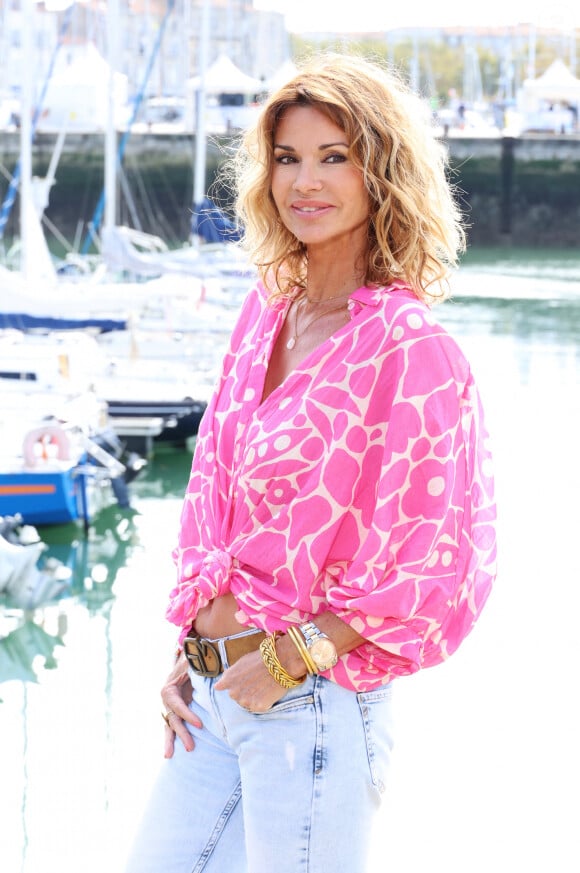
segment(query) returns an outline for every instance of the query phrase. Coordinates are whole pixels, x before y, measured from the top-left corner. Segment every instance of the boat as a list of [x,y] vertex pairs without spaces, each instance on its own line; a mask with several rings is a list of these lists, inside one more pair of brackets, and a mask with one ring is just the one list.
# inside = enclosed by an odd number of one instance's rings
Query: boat
[[[111,117],[106,129],[105,186],[91,225],[95,240],[103,212],[105,220],[100,242],[101,256],[93,267],[85,268],[94,261],[79,256],[62,271],[56,269],[40,223],[66,132],[62,131],[45,178],[36,184],[34,198],[31,173],[31,143],[36,124],[22,128],[20,175],[21,271],[0,269],[0,326],[20,332],[20,342],[27,352],[18,367],[0,352],[0,387],[12,380],[20,391],[24,382],[35,392],[35,405],[41,389],[53,391],[52,384],[46,385],[46,360],[41,361],[43,347],[54,359],[49,369],[55,374],[54,360],[67,369],[57,377],[72,382],[79,372],[84,383],[77,388],[86,393],[90,389],[104,400],[112,427],[127,448],[146,455],[152,452],[155,439],[181,445],[196,433],[215,379],[216,363],[221,359],[243,297],[254,277],[231,232],[217,245],[187,246],[172,252],[159,238],[115,225],[115,177],[122,158],[126,135],[118,146]],[[196,212],[216,220],[216,212],[206,198]],[[180,360],[175,350],[184,347],[183,336],[194,353]],[[68,349],[73,342],[82,346],[74,361]],[[13,199],[6,198],[0,217],[5,220]],[[134,355],[135,338],[139,333],[141,354]],[[67,340],[60,335],[66,328],[71,339]],[[159,350],[154,359],[150,352],[154,345]],[[145,94],[146,78],[139,94]],[[44,196],[37,195],[41,182]],[[37,119],[40,103],[32,118]]]
[[[214,368],[198,372],[197,364],[201,356],[180,356],[186,347],[170,330],[148,331],[147,335],[154,340],[154,356],[141,354],[138,333],[119,331],[115,345],[103,346],[97,337],[86,331],[53,331],[41,333],[0,330],[0,394],[7,402],[18,402],[21,396],[29,396],[28,407],[37,414],[41,407],[45,416],[53,415],[63,421],[91,420],[92,432],[108,430],[106,452],[119,456],[119,447],[110,444],[120,440],[124,449],[147,457],[152,452],[154,439],[183,445],[189,437],[195,436],[208,399],[214,376]],[[203,349],[202,338],[192,333],[189,342]],[[37,422],[29,422],[29,428],[37,426]],[[54,408],[58,397],[60,409]]]
[[187,397],[180,400],[172,401],[159,397],[139,400],[110,400],[108,405],[112,426],[117,434],[122,438],[128,448],[147,457],[154,453],[154,443],[159,442],[169,443],[176,447],[185,446],[190,438],[196,436],[201,420],[207,406],[206,402]]
[[76,422],[51,416],[40,418],[31,423],[22,410],[21,420],[12,417],[8,425],[3,425],[0,453],[0,515],[20,515],[25,523],[35,525],[50,525],[81,521],[88,528],[94,515],[113,501],[123,508],[130,508],[129,483],[142,469],[147,461],[135,453],[130,454],[128,464],[121,460],[124,449],[117,436],[107,428],[87,432],[86,427]]
[[[240,232],[198,188],[205,179],[205,135],[201,125],[196,140],[196,188],[191,233],[197,242],[172,250],[158,237],[117,224],[118,177],[131,124],[119,140],[111,103],[107,117],[104,158],[105,174],[103,190],[80,252],[72,252],[58,265],[49,250],[41,223],[66,137],[66,126],[61,127],[45,177],[32,177],[32,144],[43,109],[43,101],[52,76],[49,69],[42,94],[33,106],[32,68],[23,66],[21,144],[20,157],[0,210],[0,240],[17,194],[20,202],[20,239],[7,254],[7,264],[17,268],[8,270],[0,264],[0,327],[24,330],[68,330],[89,329],[98,335],[127,330],[135,324],[147,330],[168,329],[195,331],[210,324],[224,326],[254,278],[254,271],[236,244]],[[174,4],[170,3],[162,22],[135,103],[135,113],[147,93],[151,65],[159,52],[166,22]],[[209,3],[204,0],[204,46],[209,42]],[[199,90],[198,114],[204,118],[205,83]],[[117,68],[112,39],[108,60],[110,69]],[[28,20],[22,36],[30,47],[31,36]],[[108,19],[112,34],[116,26],[113,9]],[[62,32],[53,56],[66,41]],[[207,237],[220,243],[198,244]],[[99,255],[89,253],[95,244]]]
[[141,352],[144,342],[137,344],[136,337],[119,335],[114,346],[105,347],[97,342],[101,363],[101,370],[94,369],[93,382],[97,391],[105,399],[111,425],[127,447],[147,456],[153,453],[155,444],[163,442],[183,447],[189,438],[196,436],[209,396],[213,374],[205,376],[202,368],[197,369],[197,359],[179,356],[178,349],[185,347],[172,332],[162,332],[157,339],[154,333],[149,340],[153,342],[154,352],[150,357]]
[[75,371],[75,359],[84,358],[83,364],[90,368],[90,358],[86,354],[93,338],[84,334],[59,336],[51,334],[45,336],[9,331],[0,334],[0,403],[4,412],[0,423],[0,516],[20,514],[28,524],[57,524],[81,520],[87,525],[98,510],[112,501],[123,507],[130,507],[129,484],[147,463],[146,459],[126,448],[112,427],[105,403],[85,377]]

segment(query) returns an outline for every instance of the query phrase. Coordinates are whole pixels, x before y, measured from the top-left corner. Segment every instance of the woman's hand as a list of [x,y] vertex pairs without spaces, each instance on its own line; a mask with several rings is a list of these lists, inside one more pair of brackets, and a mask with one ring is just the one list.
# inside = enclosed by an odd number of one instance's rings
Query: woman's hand
[[202,723],[197,716],[192,713],[188,706],[193,696],[192,687],[187,670],[188,664],[183,652],[177,660],[175,665],[161,691],[161,696],[166,716],[164,754],[165,758],[171,758],[174,752],[175,738],[179,737],[187,751],[192,751],[195,744],[185,722],[197,727],[202,727]]
[[245,655],[223,673],[215,685],[216,690],[228,691],[231,698],[246,710],[257,713],[264,713],[286,694],[286,689],[280,686],[267,670],[259,650]]

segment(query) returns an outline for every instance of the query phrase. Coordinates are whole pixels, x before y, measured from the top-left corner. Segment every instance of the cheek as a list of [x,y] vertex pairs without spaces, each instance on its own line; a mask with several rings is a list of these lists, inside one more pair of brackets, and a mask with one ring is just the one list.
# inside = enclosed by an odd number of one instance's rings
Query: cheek
[[353,199],[357,206],[357,212],[362,215],[369,216],[371,211],[371,200],[367,191],[364,186],[357,185],[353,193]]
[[358,170],[349,167],[342,180],[342,185],[343,191],[347,191],[351,203],[356,206],[358,211],[370,211],[370,198],[361,174]]
[[280,179],[279,174],[273,173],[271,178],[271,182],[270,189],[271,196],[277,208],[279,209],[282,201],[282,197],[283,187]]

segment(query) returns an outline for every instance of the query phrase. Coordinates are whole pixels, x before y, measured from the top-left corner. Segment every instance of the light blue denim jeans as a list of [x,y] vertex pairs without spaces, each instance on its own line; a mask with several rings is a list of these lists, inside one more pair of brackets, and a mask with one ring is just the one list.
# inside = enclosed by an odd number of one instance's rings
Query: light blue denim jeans
[[190,727],[196,746],[188,754],[178,740],[174,757],[164,762],[125,873],[355,873],[365,873],[372,826],[385,787],[392,743],[391,686],[358,695],[320,676],[313,676],[289,692],[265,714],[249,713],[232,700],[226,691],[214,691],[215,680],[191,674],[194,690],[192,708],[203,721],[203,729]]

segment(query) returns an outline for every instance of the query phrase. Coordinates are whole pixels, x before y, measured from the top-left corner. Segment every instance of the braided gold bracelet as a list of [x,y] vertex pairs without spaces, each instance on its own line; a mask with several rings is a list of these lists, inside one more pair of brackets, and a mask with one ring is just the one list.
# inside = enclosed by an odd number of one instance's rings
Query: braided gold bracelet
[[289,626],[287,630],[288,635],[295,645],[307,668],[308,674],[313,675],[318,674],[318,670],[307,648],[302,634],[298,628],[294,626]]
[[293,688],[301,684],[305,681],[306,676],[296,679],[287,672],[279,660],[276,651],[275,640],[281,633],[275,632],[262,641],[259,648],[264,663],[268,671],[278,684],[286,689]]

